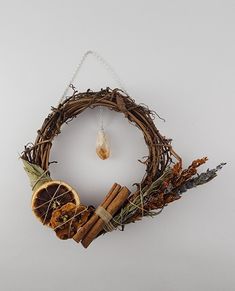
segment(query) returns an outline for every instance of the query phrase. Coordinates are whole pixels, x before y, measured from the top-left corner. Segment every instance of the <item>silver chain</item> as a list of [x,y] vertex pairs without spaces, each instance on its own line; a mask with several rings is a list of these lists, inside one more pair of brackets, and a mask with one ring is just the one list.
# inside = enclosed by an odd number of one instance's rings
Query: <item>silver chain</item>
[[110,74],[122,90],[128,95],[127,91],[124,86],[121,80],[118,75],[115,71],[106,60],[102,57],[96,52],[91,50],[88,50],[83,56],[74,73],[62,96],[59,101],[59,104],[62,103],[66,96],[71,85],[71,84],[74,85],[74,81],[75,81],[85,61],[89,55],[91,55],[95,57],[105,68]]

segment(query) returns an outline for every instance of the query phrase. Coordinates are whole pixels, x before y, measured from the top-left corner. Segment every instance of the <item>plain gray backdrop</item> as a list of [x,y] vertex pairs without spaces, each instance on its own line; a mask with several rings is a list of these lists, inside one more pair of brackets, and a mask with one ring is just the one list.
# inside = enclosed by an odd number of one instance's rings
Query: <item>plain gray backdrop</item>
[[[169,1],[103,1],[59,1],[4,1],[0,0],[0,96],[1,100],[0,127],[1,137],[0,150],[1,196],[0,207],[0,291],[50,291],[75,290],[116,291],[120,290],[203,291],[235,290],[235,231],[235,196],[234,189],[235,135],[234,131],[235,95],[235,1],[187,1],[183,0]],[[166,207],[162,214],[153,219],[147,218],[140,222],[127,226],[124,232],[117,231],[99,238],[86,250],[73,241],[59,241],[53,232],[40,224],[32,214],[30,204],[32,191],[18,156],[27,142],[33,142],[37,131],[52,106],[56,105],[82,56],[87,49],[98,51],[114,68],[123,81],[129,94],[139,103],[145,103],[166,119],[165,123],[156,118],[156,125],[163,134],[173,139],[173,147],[183,158],[185,168],[194,159],[208,155],[209,161],[201,170],[214,167],[224,161],[228,163],[215,180],[186,194],[178,201]],[[111,142],[112,157],[106,161],[99,160],[95,153],[95,142],[98,125],[98,110],[88,110],[68,126],[64,126],[61,134],[54,142],[50,160],[57,160],[58,164],[51,166],[52,177],[66,181],[77,189],[83,203],[97,206],[113,182],[116,181],[129,187],[143,176],[145,169],[137,160],[147,153],[142,134],[119,114],[104,110],[104,123]],[[96,90],[106,86],[117,87],[116,83],[102,65],[89,56],[75,84],[80,91],[89,88]]]

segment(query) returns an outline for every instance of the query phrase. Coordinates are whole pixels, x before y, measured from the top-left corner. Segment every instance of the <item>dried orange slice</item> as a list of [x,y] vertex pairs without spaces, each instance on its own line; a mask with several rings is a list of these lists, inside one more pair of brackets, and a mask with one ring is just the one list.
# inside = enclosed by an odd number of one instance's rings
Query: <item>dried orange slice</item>
[[78,195],[76,191],[70,186],[64,182],[60,181],[52,181],[47,182],[42,185],[33,193],[32,202],[32,209],[37,218],[44,224],[47,225],[49,224],[53,211],[57,209],[70,202],[78,206],[80,204],[80,200]]
[[53,211],[52,216],[50,221],[50,225],[54,230],[55,231],[57,236],[61,239],[68,239],[73,237],[76,233],[79,227],[80,227],[85,223],[86,223],[89,218],[93,213],[94,212],[94,208],[90,206],[88,207],[81,205],[78,206],[73,203],[69,202],[60,208]]

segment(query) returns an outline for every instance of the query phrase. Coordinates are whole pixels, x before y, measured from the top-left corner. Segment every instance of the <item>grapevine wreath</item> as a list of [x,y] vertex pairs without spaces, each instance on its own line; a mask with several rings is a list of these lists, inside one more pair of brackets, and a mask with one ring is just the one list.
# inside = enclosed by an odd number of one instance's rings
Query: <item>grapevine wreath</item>
[[[68,239],[72,238],[77,242],[81,242],[86,249],[93,240],[102,234],[118,229],[123,230],[127,224],[140,220],[145,216],[154,216],[158,214],[170,203],[181,198],[181,194],[194,187],[206,183],[215,177],[224,164],[219,165],[215,168],[199,174],[197,172],[198,167],[207,161],[206,157],[196,160],[186,169],[182,169],[182,161],[180,157],[173,149],[170,140],[160,134],[154,123],[155,112],[144,105],[137,103],[121,89],[113,89],[108,88],[95,92],[88,90],[82,93],[77,91],[72,85],[73,94],[61,102],[57,107],[53,107],[51,112],[44,121],[33,144],[26,145],[21,157],[30,180],[33,192],[32,201],[32,209],[37,218],[44,224],[52,228],[60,239]],[[131,193],[127,187],[114,183],[99,207],[85,206],[80,202],[80,198],[75,190],[65,182],[54,180],[49,172],[50,160],[50,152],[54,138],[59,134],[63,125],[68,123],[87,109],[87,108],[104,107],[119,112],[142,132],[149,152],[147,158],[139,161],[146,165],[146,172],[141,181],[136,183],[136,190]],[[104,159],[108,157],[107,147],[104,134],[101,139],[98,150],[99,156]]]

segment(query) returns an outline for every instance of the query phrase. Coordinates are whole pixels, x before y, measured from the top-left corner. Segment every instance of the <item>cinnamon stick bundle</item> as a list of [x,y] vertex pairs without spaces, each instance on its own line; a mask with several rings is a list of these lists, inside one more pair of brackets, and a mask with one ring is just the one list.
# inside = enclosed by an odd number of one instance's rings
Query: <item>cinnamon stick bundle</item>
[[[121,207],[122,205],[126,200],[129,195],[130,192],[128,188],[126,187],[122,187],[120,191],[109,205],[106,210],[113,216]],[[100,217],[97,222],[95,224],[90,230],[87,234],[82,241],[82,244],[86,249],[90,244],[97,236],[102,230],[105,223]]]
[[[73,239],[78,243],[83,239],[88,232],[98,220],[99,218],[99,217],[95,212],[92,216],[84,226],[80,228],[74,236]],[[116,196],[119,191],[121,188],[120,184],[114,183],[104,200],[101,205],[105,210],[108,206]]]
[[[82,226],[74,236],[73,238],[78,244],[81,240],[83,247],[87,248],[90,244],[98,235],[103,229],[105,222],[100,216],[100,213],[99,215],[95,212],[85,225]],[[104,212],[108,213],[111,217],[119,210],[122,205],[126,200],[130,192],[127,187],[121,187],[118,183],[114,183],[104,200],[99,207],[99,208],[103,209]]]

